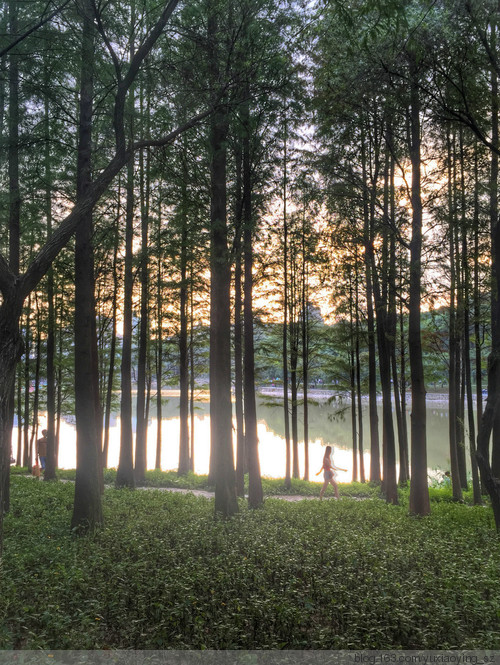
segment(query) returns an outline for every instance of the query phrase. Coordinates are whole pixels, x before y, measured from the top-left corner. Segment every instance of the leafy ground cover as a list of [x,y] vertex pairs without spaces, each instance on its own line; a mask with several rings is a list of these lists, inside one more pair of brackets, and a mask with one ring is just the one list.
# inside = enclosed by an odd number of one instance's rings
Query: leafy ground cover
[[[163,488],[194,489],[210,491],[214,491],[214,486],[210,483],[207,475],[197,475],[191,472],[180,477],[175,470],[168,471],[150,470],[146,474],[144,486],[150,488]],[[322,481],[305,481],[301,479],[292,479],[291,487],[287,488],[283,479],[267,478],[262,478],[263,491],[265,496],[295,496],[318,497],[322,483]],[[345,497],[366,498],[375,498],[381,496],[380,487],[369,483],[356,483],[339,484],[340,495]],[[430,488],[431,499],[437,501],[453,501],[451,486],[441,482]],[[58,479],[75,481],[75,469],[58,469]],[[104,481],[106,485],[113,486],[116,480],[116,469],[104,469]],[[28,471],[26,467],[11,467],[11,475],[27,475]],[[408,489],[400,489],[400,498],[403,503],[408,499]],[[472,489],[464,493],[464,502],[472,503]],[[333,495],[333,489],[329,485],[326,495]],[[246,476],[246,486],[248,486],[248,480]]]
[[242,500],[240,514],[228,521],[214,520],[212,500],[187,494],[107,489],[104,495],[105,526],[92,536],[77,539],[69,531],[74,487],[71,483],[46,483],[18,476],[12,478],[12,509],[5,521],[5,548],[0,574],[0,648],[94,649],[113,648],[158,649],[180,648],[245,649],[267,648],[276,649],[500,648],[500,544],[489,508],[434,502],[432,516],[422,519],[408,517],[407,505],[388,506],[381,499],[289,502],[268,497],[262,510],[249,511]]

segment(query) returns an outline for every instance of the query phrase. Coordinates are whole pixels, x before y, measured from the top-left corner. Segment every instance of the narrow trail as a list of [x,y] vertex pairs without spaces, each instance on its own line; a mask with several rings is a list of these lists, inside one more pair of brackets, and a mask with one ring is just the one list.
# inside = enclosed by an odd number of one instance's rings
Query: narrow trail
[[[211,499],[215,497],[215,493],[212,491],[195,489],[167,487],[143,486],[136,486],[135,490],[144,490],[149,491],[154,490],[174,493],[191,494]],[[263,499],[277,499],[292,502],[296,502],[306,500],[319,500],[319,490],[317,495],[265,495]],[[35,480],[43,480],[43,478],[37,478],[30,474],[27,474],[22,477],[34,479]],[[60,479],[56,482],[70,483],[74,483],[74,480],[66,479]],[[334,496],[325,496],[323,500],[336,500]],[[363,497],[348,497],[358,500],[362,500]],[[113,485],[105,485],[105,489],[113,488]],[[245,495],[244,499],[248,499],[247,495]],[[347,497],[340,497],[341,499]]]
[[[135,489],[142,490],[153,490],[166,491],[174,493],[190,493],[196,496],[202,496],[206,498],[214,498],[215,493],[211,491],[192,489],[161,487],[143,486],[139,486]],[[265,495],[263,499],[278,499],[293,502],[305,500],[319,500],[319,493],[318,496],[302,495]],[[334,499],[334,497],[325,497],[325,500]],[[244,499],[248,498],[246,494]]]

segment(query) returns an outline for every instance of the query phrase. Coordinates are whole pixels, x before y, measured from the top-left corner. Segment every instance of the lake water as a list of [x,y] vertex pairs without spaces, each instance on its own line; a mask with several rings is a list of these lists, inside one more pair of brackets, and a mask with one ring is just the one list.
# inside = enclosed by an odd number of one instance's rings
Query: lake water
[[[344,418],[334,416],[335,409],[324,398],[309,406],[309,438],[310,478],[321,480],[314,475],[321,468],[325,445],[333,446],[335,464],[348,470],[339,473],[339,482],[349,482],[352,478],[352,442],[350,410],[346,411]],[[258,424],[259,452],[262,476],[279,478],[285,476],[285,450],[283,412],[282,406],[270,406],[273,397],[261,396],[258,401]],[[446,401],[429,400],[427,412],[428,452],[428,466],[430,475],[449,469],[448,428],[448,407]],[[176,469],[178,464],[179,444],[178,394],[174,391],[166,391],[163,409],[162,428],[162,447],[161,466],[163,470]],[[201,474],[208,473],[209,459],[210,429],[209,404],[207,399],[195,402],[195,472]],[[74,468],[76,463],[76,433],[74,424],[65,420],[61,427],[59,466],[63,468]],[[116,413],[111,420],[108,466],[117,467],[119,458],[120,420]],[[149,469],[154,468],[156,449],[156,412],[153,403],[148,428],[147,464]],[[302,477],[304,462],[303,427],[302,410],[299,406],[299,463]],[[369,449],[368,405],[366,401],[363,410],[364,434],[364,447]],[[369,474],[370,456],[367,451],[364,456],[365,464],[365,474]],[[45,427],[44,419],[40,418],[40,430]],[[379,406],[379,426],[382,420]],[[14,432],[13,441],[17,440]]]

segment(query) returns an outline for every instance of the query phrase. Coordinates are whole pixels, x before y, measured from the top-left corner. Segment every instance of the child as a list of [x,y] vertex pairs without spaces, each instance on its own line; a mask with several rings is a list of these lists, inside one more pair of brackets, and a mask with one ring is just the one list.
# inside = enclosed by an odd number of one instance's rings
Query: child
[[331,455],[332,455],[332,447],[327,445],[323,461],[323,465],[319,472],[316,475],[320,474],[323,469],[324,473],[324,483],[320,493],[320,500],[322,500],[325,491],[329,483],[331,483],[334,489],[336,499],[339,499],[338,487],[336,481],[336,470],[347,471],[334,466]]

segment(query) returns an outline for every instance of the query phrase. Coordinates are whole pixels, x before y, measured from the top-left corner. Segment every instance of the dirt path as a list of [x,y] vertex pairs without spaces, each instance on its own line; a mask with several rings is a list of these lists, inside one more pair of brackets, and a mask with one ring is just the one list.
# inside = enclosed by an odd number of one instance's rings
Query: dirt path
[[[166,487],[142,486],[136,486],[136,490],[154,490],[185,494],[190,493],[195,496],[199,496],[207,498],[214,498],[215,494],[213,491],[193,489]],[[319,500],[319,490],[317,495],[265,495],[263,499],[278,499],[291,502],[296,502],[306,500]],[[58,482],[69,483],[74,483],[74,480],[66,479],[59,479]],[[22,477],[38,480],[42,478],[35,478],[33,475],[27,474]],[[325,500],[331,499],[335,499],[335,496],[325,496]],[[349,497],[359,500],[365,497]],[[105,485],[105,488],[112,488],[112,485]],[[246,494],[244,499],[248,498]]]
[[[135,489],[166,491],[176,493],[190,493],[196,496],[202,496],[206,498],[214,498],[214,492],[203,490],[178,488],[160,487],[146,487],[138,487]],[[263,499],[279,499],[291,502],[295,502],[305,500],[319,500],[319,492],[317,496],[305,495],[265,495]],[[335,498],[332,496],[326,496],[325,499]]]

